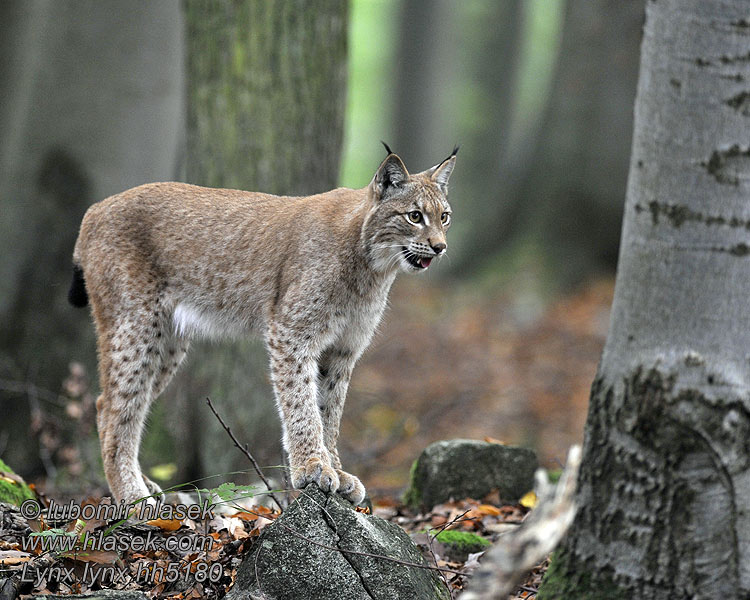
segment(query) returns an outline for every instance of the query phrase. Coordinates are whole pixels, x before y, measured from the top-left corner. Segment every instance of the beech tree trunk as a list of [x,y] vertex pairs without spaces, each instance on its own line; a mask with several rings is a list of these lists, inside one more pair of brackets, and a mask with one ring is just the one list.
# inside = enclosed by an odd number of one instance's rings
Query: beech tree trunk
[[[303,0],[210,2],[203,0],[185,0],[187,59],[187,130],[186,181],[194,184],[300,196],[329,190],[337,185],[342,146],[347,75],[348,3],[344,0],[325,0],[312,6]],[[191,439],[188,451],[176,454],[180,469],[177,482],[248,467],[247,460],[227,448],[232,445],[201,399],[210,396],[240,439],[249,443],[257,460],[263,465],[281,463],[280,428],[267,375],[267,360],[264,348],[257,340],[218,344],[194,344],[189,363],[176,379],[169,392],[177,397],[178,439]]]
[[[79,0],[73,3],[50,0],[6,0],[0,4],[0,86],[0,300],[0,452],[5,460],[28,479],[40,475],[39,453],[29,442],[30,422],[36,419],[29,396],[6,385],[7,379],[20,384],[27,382],[57,393],[72,361],[85,363],[93,380],[96,368],[93,328],[88,310],[78,310],[69,305],[66,295],[71,279],[72,252],[82,217],[90,204],[144,182],[173,180],[178,159],[183,83],[183,45],[180,7],[178,1],[136,2],[129,0]],[[60,407],[45,401],[40,406],[55,424],[55,445],[59,451],[58,439],[67,440],[74,429]],[[77,485],[71,478],[58,485]]]
[[635,112],[634,136],[616,289],[609,333],[591,396],[578,493],[579,510],[571,532],[548,573],[539,598],[746,598],[750,593],[750,454],[750,326],[750,120],[750,25],[746,0],[662,0],[648,3]]

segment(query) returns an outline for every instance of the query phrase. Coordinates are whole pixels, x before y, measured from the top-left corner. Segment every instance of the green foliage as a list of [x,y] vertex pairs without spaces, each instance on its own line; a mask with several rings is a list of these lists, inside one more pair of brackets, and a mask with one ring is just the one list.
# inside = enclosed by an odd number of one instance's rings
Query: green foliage
[[[24,500],[36,498],[34,492],[23,482],[14,481],[12,477],[0,477],[0,502],[4,502],[15,505],[20,505]],[[13,471],[5,462],[0,459],[0,472],[6,473],[10,475],[16,475]]]
[[240,499],[252,497],[258,494],[257,486],[253,485],[238,485],[233,482],[225,482],[215,488],[208,489],[204,488],[195,490],[198,494],[200,499],[201,495],[216,496],[223,502],[220,503],[230,504]]

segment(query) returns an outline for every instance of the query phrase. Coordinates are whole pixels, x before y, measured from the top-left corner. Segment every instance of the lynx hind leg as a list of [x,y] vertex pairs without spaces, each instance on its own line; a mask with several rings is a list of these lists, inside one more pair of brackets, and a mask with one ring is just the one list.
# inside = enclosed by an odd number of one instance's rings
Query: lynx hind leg
[[111,491],[117,500],[136,501],[160,492],[158,486],[143,476],[138,460],[140,442],[149,406],[158,393],[162,391],[177,368],[185,352],[172,338],[168,324],[158,309],[158,303],[145,303],[143,310],[127,314],[125,319],[119,320],[110,339],[100,339],[100,376],[103,391],[97,402],[99,433],[105,472]]

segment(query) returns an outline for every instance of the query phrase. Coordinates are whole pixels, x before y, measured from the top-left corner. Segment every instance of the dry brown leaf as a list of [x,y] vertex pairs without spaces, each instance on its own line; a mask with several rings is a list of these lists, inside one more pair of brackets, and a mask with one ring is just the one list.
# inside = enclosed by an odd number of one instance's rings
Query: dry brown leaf
[[2,550],[0,553],[0,566],[14,566],[28,561],[33,557],[28,553],[16,550]]
[[18,550],[21,546],[17,543],[11,543],[4,540],[0,539],[0,550]]
[[119,555],[115,552],[111,551],[97,550],[82,550],[78,551],[74,551],[64,554],[65,557],[78,562],[87,562],[105,565],[110,565],[114,563],[119,559]]
[[253,521],[259,518],[260,514],[246,511],[241,511],[230,516],[234,517],[239,518],[246,521]]
[[258,532],[273,522],[273,520],[266,517],[261,517],[256,521],[254,530],[252,531],[256,531]]
[[489,436],[485,436],[484,439],[485,442],[490,443],[496,444],[505,445],[505,441],[504,443],[503,441]]
[[178,519],[154,519],[146,522],[149,525],[157,527],[165,531],[175,531],[179,529],[182,525],[182,521]]
[[488,504],[480,504],[476,509],[480,514],[494,516],[499,516],[501,513],[500,509],[495,506]]

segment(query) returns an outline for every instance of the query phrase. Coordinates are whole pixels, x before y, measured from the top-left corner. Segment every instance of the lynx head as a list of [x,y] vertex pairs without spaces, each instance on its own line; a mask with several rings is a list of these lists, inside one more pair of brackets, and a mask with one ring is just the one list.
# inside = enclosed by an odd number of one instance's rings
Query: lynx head
[[373,267],[377,270],[387,271],[399,268],[408,272],[425,271],[433,259],[444,254],[447,248],[446,233],[451,223],[451,209],[447,200],[448,182],[455,164],[458,147],[443,161],[425,171],[410,175],[402,161],[384,142],[388,155],[377,170],[368,188],[371,207],[363,231]]

